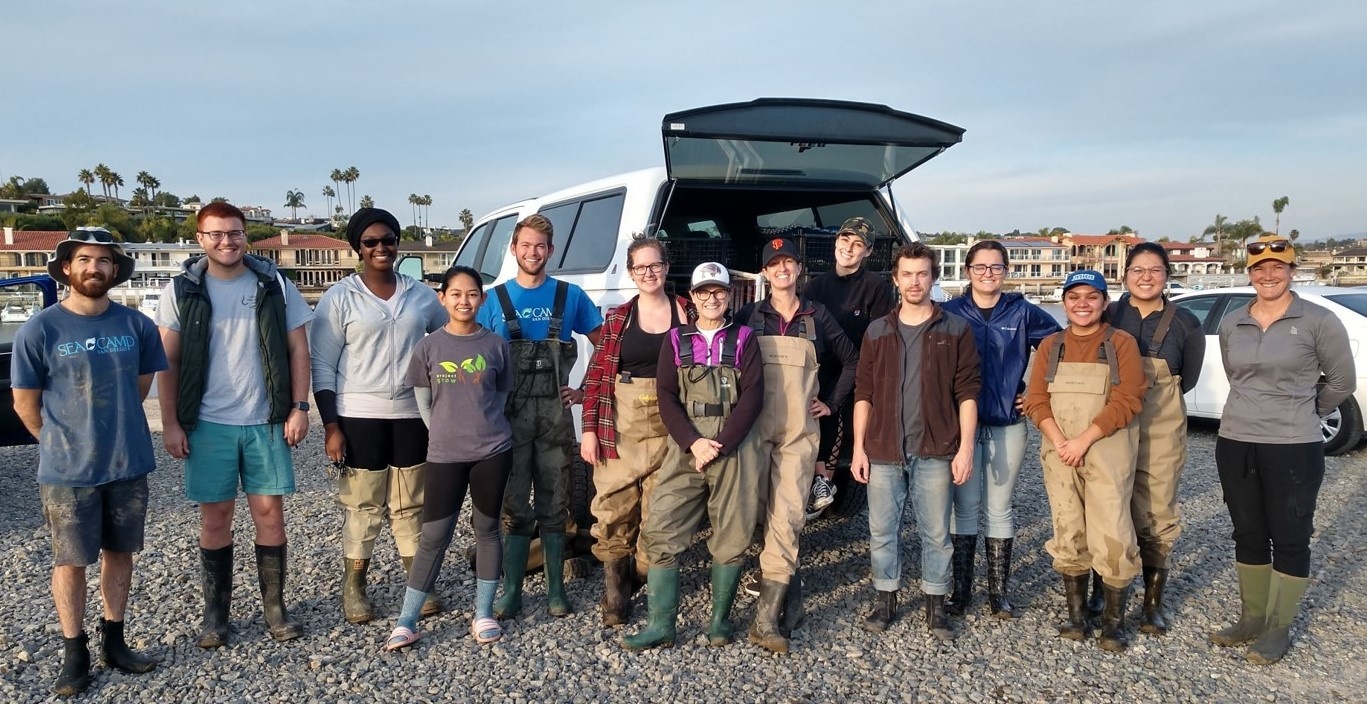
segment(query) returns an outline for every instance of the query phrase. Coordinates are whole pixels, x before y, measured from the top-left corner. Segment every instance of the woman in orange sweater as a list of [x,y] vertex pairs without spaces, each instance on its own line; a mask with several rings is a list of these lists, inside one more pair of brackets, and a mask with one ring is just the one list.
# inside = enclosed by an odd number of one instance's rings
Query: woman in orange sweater
[[1141,410],[1148,383],[1135,338],[1101,321],[1107,301],[1107,283],[1098,271],[1083,270],[1070,273],[1064,283],[1064,306],[1070,326],[1044,340],[1038,350],[1025,397],[1024,410],[1042,432],[1041,461],[1053,518],[1054,534],[1045,547],[1054,558],[1054,569],[1063,575],[1069,622],[1059,627],[1061,637],[1082,641],[1088,630],[1086,604],[1088,582],[1093,569],[1102,577],[1105,599],[1099,644],[1104,650],[1121,651],[1128,645],[1122,624],[1131,581],[1142,571],[1130,506],[1135,474],[1138,428],[1133,422]]

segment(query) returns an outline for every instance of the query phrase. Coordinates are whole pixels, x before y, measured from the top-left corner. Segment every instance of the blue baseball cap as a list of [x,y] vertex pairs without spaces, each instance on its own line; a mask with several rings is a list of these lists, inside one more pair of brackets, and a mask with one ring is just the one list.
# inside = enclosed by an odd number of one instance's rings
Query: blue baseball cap
[[1063,284],[1063,291],[1065,292],[1075,286],[1082,285],[1088,285],[1103,293],[1107,293],[1107,284],[1103,276],[1098,272],[1094,270],[1077,270],[1068,274]]

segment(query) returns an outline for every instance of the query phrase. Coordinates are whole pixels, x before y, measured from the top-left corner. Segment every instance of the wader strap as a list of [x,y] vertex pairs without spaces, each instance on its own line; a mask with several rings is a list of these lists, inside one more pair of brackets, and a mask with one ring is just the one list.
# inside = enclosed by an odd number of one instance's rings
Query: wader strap
[[695,361],[693,349],[693,335],[698,334],[696,326],[689,325],[687,326],[680,326],[679,331],[677,352],[679,360],[679,366],[684,367],[693,365]]
[[1047,363],[1045,381],[1050,384],[1054,381],[1058,367],[1062,360],[1064,352],[1063,336],[1060,336],[1052,351]]
[[497,285],[493,290],[501,308],[510,341],[522,339],[522,335],[519,318],[514,308],[505,284]]
[[725,415],[725,406],[721,403],[705,403],[698,401],[691,401],[691,415],[694,417],[721,417]]
[[730,326],[723,332],[721,350],[720,366],[736,368],[737,364],[737,351],[739,334],[740,330],[737,326]]
[[800,324],[800,336],[815,344],[816,337],[815,328],[813,321],[813,316],[808,315],[802,317]]
[[1150,357],[1159,357],[1159,351],[1176,315],[1177,307],[1169,301],[1165,301],[1165,307],[1149,345],[1148,353]]
[[567,300],[569,283],[557,279],[548,334],[548,340],[560,342],[560,336],[563,326],[564,310]]

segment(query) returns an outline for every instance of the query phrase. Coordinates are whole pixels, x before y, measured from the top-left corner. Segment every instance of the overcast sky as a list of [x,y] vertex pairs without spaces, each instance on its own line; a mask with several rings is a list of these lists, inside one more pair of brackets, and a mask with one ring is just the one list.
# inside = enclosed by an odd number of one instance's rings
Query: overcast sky
[[1059,226],[1087,234],[1128,225],[1150,239],[1196,235],[1220,213],[1233,220],[1257,215],[1271,228],[1273,199],[1290,197],[1281,226],[1312,238],[1367,232],[1367,4],[1354,0],[1291,3],[1263,0],[1129,2],[875,2],[674,2],[236,1],[229,3],[133,0],[111,3],[48,0],[6,6],[0,24],[4,66],[0,178],[41,176],[59,193],[77,188],[76,172],[102,162],[121,173],[131,193],[137,171],[150,171],[170,192],[268,206],[281,216],[286,190],[300,188],[311,213],[323,215],[329,171],[354,165],[362,172],[356,188],[409,223],[408,193],[432,195],[431,222],[455,226],[462,207],[480,216],[499,205],[607,175],[663,163],[659,118],[670,111],[768,96],[833,98],[875,102],[965,127],[964,142],[897,182],[894,192],[919,231],[1004,231]]

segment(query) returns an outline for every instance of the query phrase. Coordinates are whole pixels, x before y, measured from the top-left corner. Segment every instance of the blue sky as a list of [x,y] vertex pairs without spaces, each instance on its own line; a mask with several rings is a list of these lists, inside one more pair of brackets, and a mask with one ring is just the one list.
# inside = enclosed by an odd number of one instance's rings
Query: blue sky
[[1127,224],[1147,237],[1187,238],[1222,214],[1233,220],[1257,215],[1271,228],[1273,199],[1290,197],[1281,225],[1311,238],[1367,232],[1367,96],[1366,5],[1354,0],[1292,4],[1267,0],[995,2],[608,2],[304,1],[214,3],[135,0],[113,3],[49,0],[8,7],[0,21],[0,43],[7,57],[0,125],[0,178],[42,176],[58,192],[76,188],[75,173],[103,161],[133,185],[134,174],[147,169],[176,195],[226,196],[238,203],[266,205],[282,215],[285,190],[300,188],[312,214],[327,211],[321,191],[332,168],[358,166],[357,198],[366,193],[409,223],[408,193],[431,194],[433,224],[454,224],[462,207],[480,215],[502,204],[611,174],[662,163],[660,117],[671,111],[767,96],[836,98],[880,103],[966,127],[964,142],[896,183],[895,192],[918,230],[1001,231],[1059,226],[1092,233]]

